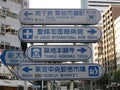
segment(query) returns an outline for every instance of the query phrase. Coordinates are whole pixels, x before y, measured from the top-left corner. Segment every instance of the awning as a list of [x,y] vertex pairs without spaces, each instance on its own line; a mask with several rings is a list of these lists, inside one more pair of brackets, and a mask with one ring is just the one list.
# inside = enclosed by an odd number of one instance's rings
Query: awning
[[[20,80],[8,80],[0,79],[0,86],[7,86],[14,87],[23,86],[24,88],[24,81]],[[31,83],[27,81],[27,86],[30,87],[33,85]]]

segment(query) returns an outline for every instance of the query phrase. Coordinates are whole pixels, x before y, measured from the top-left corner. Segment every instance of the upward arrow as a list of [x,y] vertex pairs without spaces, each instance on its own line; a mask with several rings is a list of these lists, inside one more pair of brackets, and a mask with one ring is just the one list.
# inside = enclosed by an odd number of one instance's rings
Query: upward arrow
[[76,51],[81,51],[79,52],[83,53],[88,50],[84,49],[86,48],[81,48]]
[[92,34],[96,33],[96,30],[93,29],[86,31],[91,34]]
[[23,71],[27,72],[32,71],[32,68],[26,67],[22,69],[24,70]]
[[33,13],[29,13],[27,10],[24,14],[27,18],[29,15],[33,15]]

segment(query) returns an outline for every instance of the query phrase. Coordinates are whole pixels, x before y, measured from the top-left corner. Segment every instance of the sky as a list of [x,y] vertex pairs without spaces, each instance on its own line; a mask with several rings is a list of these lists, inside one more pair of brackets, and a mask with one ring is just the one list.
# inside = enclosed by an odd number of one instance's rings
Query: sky
[[[29,7],[32,8],[80,8],[80,0],[29,0]],[[63,45],[67,43],[60,43],[61,45],[64,44]],[[49,43],[50,45],[53,43]],[[70,45],[72,44],[70,43],[69,43]],[[55,44],[57,45],[57,43]],[[58,44],[59,46],[59,42]],[[67,44],[68,46],[68,43]]]
[[[78,8],[77,9],[81,7],[80,1],[82,0],[29,0],[29,8],[65,8],[63,9],[67,8],[71,8],[70,9],[74,8]],[[49,45],[71,45],[74,43],[46,43]],[[87,2],[87,0],[86,0],[86,2],[85,1],[81,1],[85,3]],[[38,44],[36,43],[33,45],[37,45]],[[43,43],[41,43],[43,45],[45,44]],[[38,43],[39,46],[40,44],[40,43]],[[79,44],[78,42],[77,44]],[[86,6],[85,7],[86,9]]]
[[31,8],[80,8],[80,0],[29,0],[30,9]]

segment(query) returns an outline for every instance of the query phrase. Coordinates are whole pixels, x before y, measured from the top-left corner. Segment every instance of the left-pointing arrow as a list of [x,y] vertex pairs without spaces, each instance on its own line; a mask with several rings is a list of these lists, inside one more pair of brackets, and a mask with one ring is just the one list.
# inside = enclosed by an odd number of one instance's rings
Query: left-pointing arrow
[[24,70],[23,71],[27,72],[32,71],[32,68],[26,67],[22,69]]
[[29,13],[27,10],[24,14],[27,18],[28,16],[29,15],[33,15],[33,13]]

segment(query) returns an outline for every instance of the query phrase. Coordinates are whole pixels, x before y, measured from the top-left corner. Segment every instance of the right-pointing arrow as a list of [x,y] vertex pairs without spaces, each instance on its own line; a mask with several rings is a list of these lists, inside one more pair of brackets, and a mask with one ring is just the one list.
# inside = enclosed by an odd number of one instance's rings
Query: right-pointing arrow
[[96,30],[93,29],[86,31],[91,34],[92,34],[96,33]]
[[83,53],[88,50],[84,49],[86,48],[81,48],[76,51],[81,51],[79,52]]

